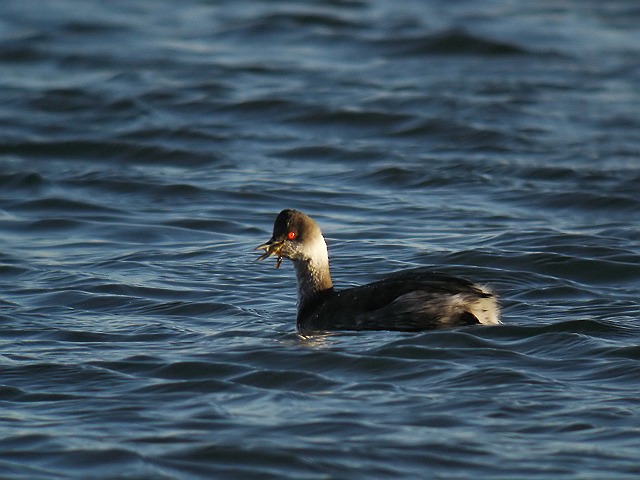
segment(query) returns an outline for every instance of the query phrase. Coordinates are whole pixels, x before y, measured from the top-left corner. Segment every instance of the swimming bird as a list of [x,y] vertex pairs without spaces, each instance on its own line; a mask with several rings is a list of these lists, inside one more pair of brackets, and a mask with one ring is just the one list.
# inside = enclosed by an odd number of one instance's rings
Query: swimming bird
[[338,290],[333,287],[329,266],[328,248],[318,224],[307,215],[297,210],[285,209],[276,218],[271,239],[255,249],[265,251],[257,260],[262,260],[272,256],[277,257],[276,268],[280,266],[283,258],[291,259],[296,273],[298,295],[297,312],[297,327],[299,331],[376,330],[416,331],[478,324],[485,325],[499,324],[499,308],[496,296],[489,290],[467,280],[418,268],[396,272],[381,280],[361,286]]

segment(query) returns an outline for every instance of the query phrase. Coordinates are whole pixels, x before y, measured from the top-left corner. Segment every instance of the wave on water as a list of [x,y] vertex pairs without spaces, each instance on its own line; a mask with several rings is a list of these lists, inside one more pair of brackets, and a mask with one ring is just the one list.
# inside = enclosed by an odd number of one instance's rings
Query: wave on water
[[447,55],[475,55],[484,57],[501,56],[524,56],[534,53],[527,49],[514,43],[494,40],[476,35],[462,29],[452,29],[433,34],[410,36],[400,36],[379,41],[380,48],[388,51],[387,55],[396,56]]

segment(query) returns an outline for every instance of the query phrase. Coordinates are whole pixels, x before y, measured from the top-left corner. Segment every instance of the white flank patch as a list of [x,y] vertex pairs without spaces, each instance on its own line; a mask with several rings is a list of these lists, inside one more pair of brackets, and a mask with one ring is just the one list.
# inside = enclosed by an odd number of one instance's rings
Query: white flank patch
[[[478,319],[481,324],[486,325],[495,325],[500,324],[499,316],[500,312],[496,297],[492,295],[491,297],[479,298],[474,302],[469,304],[468,307],[469,311]],[[491,295],[491,292],[487,289],[483,287],[482,291]]]

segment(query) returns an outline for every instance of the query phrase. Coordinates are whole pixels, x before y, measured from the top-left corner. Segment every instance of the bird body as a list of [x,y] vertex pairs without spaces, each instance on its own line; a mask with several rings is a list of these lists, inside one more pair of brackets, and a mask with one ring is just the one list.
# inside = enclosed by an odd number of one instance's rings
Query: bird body
[[316,222],[303,213],[296,210],[283,210],[275,220],[272,239],[256,248],[265,250],[258,260],[276,255],[278,268],[283,257],[293,261],[298,287],[298,303],[297,326],[300,331],[361,330],[387,330],[416,331],[477,324],[490,325],[499,323],[499,309],[495,295],[485,288],[463,279],[421,268],[400,271],[373,283],[341,290],[334,289],[330,274],[328,252],[324,238]]

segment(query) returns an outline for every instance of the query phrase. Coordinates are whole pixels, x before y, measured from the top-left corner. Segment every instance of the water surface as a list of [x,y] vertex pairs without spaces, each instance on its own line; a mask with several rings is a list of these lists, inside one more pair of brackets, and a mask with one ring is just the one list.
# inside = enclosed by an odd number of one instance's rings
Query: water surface
[[[560,4],[508,2],[384,2],[380,1],[246,2],[108,2],[63,0],[33,4],[6,0],[0,7],[0,386],[0,477],[13,479],[390,478],[630,479],[639,476],[640,280],[640,136],[640,34],[636,1],[571,1]],[[255,263],[252,248],[269,238],[273,219],[282,208],[303,209],[320,223],[329,243],[334,281],[338,288],[368,282],[400,268],[427,266],[488,284],[502,297],[503,326],[420,333],[368,332],[299,336],[295,331],[295,280],[290,264]]]

